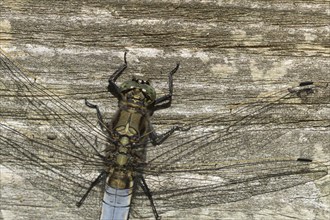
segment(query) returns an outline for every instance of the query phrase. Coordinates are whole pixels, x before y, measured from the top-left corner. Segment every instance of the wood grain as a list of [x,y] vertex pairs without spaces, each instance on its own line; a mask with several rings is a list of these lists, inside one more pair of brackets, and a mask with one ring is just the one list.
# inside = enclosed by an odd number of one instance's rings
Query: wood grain
[[[79,112],[87,116],[91,121],[96,120],[94,112],[86,108],[83,103],[84,98],[99,104],[106,119],[110,119],[117,106],[115,98],[111,97],[106,90],[108,77],[123,63],[123,51],[127,51],[128,68],[119,81],[130,79],[134,75],[152,80],[158,94],[165,94],[167,90],[167,73],[180,61],[180,70],[175,74],[173,103],[171,108],[156,113],[152,120],[156,128],[165,130],[172,126],[193,123],[197,118],[222,114],[226,124],[238,119],[230,117],[231,112],[259,100],[271,93],[297,85],[303,81],[312,81],[326,84],[330,82],[329,45],[329,2],[316,0],[302,1],[250,1],[246,0],[232,1],[170,1],[162,0],[146,1],[95,1],[3,0],[0,4],[0,48],[30,77],[71,104]],[[240,201],[187,210],[172,210],[165,214],[162,219],[327,219],[329,215],[329,175],[311,183],[276,192],[259,195]],[[283,126],[289,131],[285,135],[268,143],[273,156],[285,154],[295,157],[309,157],[317,161],[327,161],[330,153],[329,139],[330,91],[326,88],[305,100],[295,99],[296,105],[290,115],[280,114],[284,121]],[[84,219],[83,215],[73,214],[65,209],[61,203],[44,192],[40,192],[10,169],[1,167],[1,198],[3,219],[31,219],[38,215],[40,219]],[[19,121],[22,114],[19,106],[8,105],[1,96],[1,120]],[[273,126],[259,140],[272,139]],[[24,206],[24,214],[14,210]],[[23,186],[29,190],[22,192]]]

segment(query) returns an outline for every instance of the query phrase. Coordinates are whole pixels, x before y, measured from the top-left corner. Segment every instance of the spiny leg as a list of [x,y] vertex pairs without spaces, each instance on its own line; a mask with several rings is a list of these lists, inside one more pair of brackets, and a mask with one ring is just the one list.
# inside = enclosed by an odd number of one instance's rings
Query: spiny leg
[[92,182],[90,186],[87,190],[86,192],[82,197],[79,202],[76,203],[76,206],[79,207],[82,205],[87,197],[91,190],[103,180],[107,177],[108,173],[107,172],[103,170],[96,179]]
[[154,146],[162,144],[165,140],[171,136],[175,131],[186,131],[190,129],[191,128],[184,128],[177,126],[172,127],[170,130],[162,134],[157,134],[154,130],[151,125],[149,125],[151,130],[149,137],[151,142]]
[[153,111],[155,111],[167,108],[171,106],[173,91],[173,76],[174,74],[178,69],[180,65],[179,62],[174,69],[170,72],[168,76],[169,78],[168,82],[169,86],[169,94],[166,95],[159,98],[155,100],[155,104],[152,110]]
[[89,107],[90,108],[96,109],[97,113],[98,121],[98,123],[102,131],[106,131],[106,128],[104,127],[105,123],[104,123],[102,115],[97,105],[91,103],[86,100],[88,99],[85,99],[85,105]]
[[148,198],[150,202],[152,210],[156,219],[156,220],[160,220],[160,217],[157,212],[156,208],[154,204],[150,190],[147,185],[143,176],[140,176],[138,181],[137,181]]
[[110,76],[109,80],[108,91],[114,96],[118,99],[121,99],[120,89],[119,88],[116,84],[115,82],[117,79],[124,71],[127,67],[127,63],[126,56],[127,52],[125,52],[124,55],[124,64]]
[[[107,126],[106,128],[106,123],[104,121],[101,113],[97,105],[95,105],[89,102],[85,99],[85,105],[91,108],[96,109],[97,113],[98,121],[98,123],[100,127],[103,132],[107,132],[108,130]],[[97,137],[96,135],[94,146],[92,144],[92,146],[96,152],[99,157],[104,161],[106,161],[106,157],[100,154],[98,150],[97,151],[98,145],[97,141]],[[116,142],[109,137],[108,137],[107,141],[113,144],[117,144]]]

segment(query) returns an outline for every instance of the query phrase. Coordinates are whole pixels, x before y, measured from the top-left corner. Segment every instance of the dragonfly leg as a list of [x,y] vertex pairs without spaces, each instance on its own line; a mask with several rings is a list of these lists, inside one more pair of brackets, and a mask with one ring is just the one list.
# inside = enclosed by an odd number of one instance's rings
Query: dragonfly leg
[[174,131],[178,131],[178,130],[182,131],[186,130],[181,127],[177,126],[172,127],[170,130],[162,134],[157,134],[154,130],[150,124],[150,126],[152,131],[151,132],[149,135],[150,140],[151,142],[154,146],[162,144],[166,139],[174,133]]
[[143,176],[140,176],[138,181],[137,181],[140,186],[148,198],[150,202],[152,209],[153,212],[156,220],[160,220],[160,216],[159,216],[155,206],[153,200],[150,190],[148,187],[146,182]]
[[168,80],[169,86],[169,92],[168,94],[161,97],[155,100],[155,104],[152,110],[153,111],[155,111],[167,108],[171,106],[173,91],[173,76],[174,74],[178,69],[180,65],[179,62],[174,69],[169,73],[168,78],[169,76],[169,82]]
[[110,77],[108,83],[109,81],[108,90],[109,92],[118,99],[121,99],[121,95],[119,87],[117,86],[115,82],[117,79],[124,71],[127,67],[127,63],[126,56],[127,52],[125,52],[124,55],[124,63],[123,65],[119,67],[119,69],[114,72]]
[[90,108],[96,109],[97,113],[98,121],[98,123],[102,131],[106,131],[105,124],[101,113],[98,106],[87,101],[87,99],[85,99],[85,105],[89,107]]
[[82,197],[79,202],[76,203],[76,206],[79,207],[82,205],[90,192],[94,187],[107,177],[108,173],[107,172],[103,170],[96,179],[92,182],[90,186],[87,190],[86,192]]

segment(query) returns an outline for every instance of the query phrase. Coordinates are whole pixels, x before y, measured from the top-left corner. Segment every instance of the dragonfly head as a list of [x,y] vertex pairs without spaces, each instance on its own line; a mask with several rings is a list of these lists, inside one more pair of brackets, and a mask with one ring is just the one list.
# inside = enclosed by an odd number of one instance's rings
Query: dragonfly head
[[[132,80],[126,81],[123,83],[122,83],[120,87],[121,93],[125,94],[130,92],[134,99],[143,99],[148,105],[154,102],[156,98],[156,93],[155,89],[151,86],[149,81],[148,80],[146,81],[139,79],[133,78]],[[140,96],[143,95],[143,97]]]

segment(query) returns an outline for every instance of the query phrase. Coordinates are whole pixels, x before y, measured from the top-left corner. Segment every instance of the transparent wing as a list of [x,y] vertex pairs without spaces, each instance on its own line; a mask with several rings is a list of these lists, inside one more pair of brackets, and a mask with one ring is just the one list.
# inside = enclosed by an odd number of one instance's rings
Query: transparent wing
[[[306,90],[299,92],[285,90],[259,98],[254,99],[248,103],[234,104],[230,111],[225,114],[215,113],[208,114],[202,113],[199,117],[183,118],[179,122],[190,128],[189,131],[176,132],[159,147],[147,146],[148,162],[140,167],[136,167],[136,171],[144,174],[158,211],[162,213],[176,209],[196,207],[241,200],[255,195],[284,189],[318,179],[327,174],[327,167],[315,159],[310,151],[314,146],[315,140],[326,133],[326,129],[329,125],[329,117],[326,111],[316,109],[329,109],[329,98],[326,94],[327,88],[320,86],[311,94]],[[72,107],[77,105],[58,92],[54,94],[30,78],[1,53],[1,91],[6,101],[0,103],[7,106],[5,112],[1,107],[0,140],[2,164],[31,182],[19,185],[29,190],[28,197],[21,193],[22,197],[13,199],[15,186],[11,189],[6,190],[7,194],[2,196],[1,205],[4,209],[16,209],[24,204],[30,204],[25,211],[30,212],[34,200],[52,212],[47,219],[59,219],[67,212],[73,213],[72,219],[95,219],[99,214],[99,207],[102,200],[102,186],[95,187],[80,209],[75,208],[75,203],[79,200],[103,167],[103,162],[100,155],[107,144],[107,139],[97,126],[97,119],[94,111],[77,110]],[[131,218],[153,217],[150,202],[142,189],[138,187],[132,202]],[[32,186],[58,199],[60,205],[56,205],[48,198],[36,192],[36,197],[31,198]],[[317,162],[297,161],[298,157],[310,158]],[[35,219],[44,219],[44,213],[34,213]],[[299,135],[302,131],[304,135],[304,140]]]
[[[67,100],[51,92],[31,79],[1,52],[0,54],[1,94],[4,99],[1,104],[7,107],[0,110],[1,119],[0,126],[0,133],[1,161],[2,165],[12,170],[16,175],[24,177],[28,181],[21,190],[29,190],[33,187],[54,197],[63,205],[57,209],[57,215],[53,215],[46,219],[58,219],[61,214],[66,211],[76,213],[83,219],[89,218],[93,220],[99,211],[95,206],[100,204],[100,188],[95,187],[84,207],[78,210],[75,205],[103,167],[99,152],[102,152],[106,138],[96,126],[86,118],[89,116],[78,113]],[[16,209],[25,202],[19,199],[15,205],[8,188],[7,195],[2,195],[1,206],[4,209]],[[44,203],[37,206],[54,207],[58,205],[46,200],[38,199]],[[26,203],[33,203],[33,198],[23,196]],[[45,213],[34,213],[37,219],[42,219]],[[73,215],[75,220],[77,215]],[[32,186],[28,187],[31,182]]]
[[[328,133],[326,128],[330,125],[329,118],[329,105],[330,101],[329,92],[329,87],[325,84],[316,88],[305,96],[301,93],[306,91],[302,91],[298,94],[295,92],[290,92],[286,89],[260,98],[256,98],[247,104],[240,104],[240,107],[223,115],[215,113],[208,115],[203,114],[200,118],[186,119],[182,119],[183,124],[191,130],[184,132],[176,132],[160,147],[149,147],[149,164],[154,163],[158,165],[166,166],[176,163],[195,163],[212,162],[235,159],[241,160],[280,157],[310,157],[311,144],[315,144],[317,137],[321,137]],[[301,133],[306,138],[303,140],[297,140],[302,137],[296,134]],[[292,139],[292,143],[286,143],[288,139]],[[187,119],[187,124],[183,121]],[[318,128],[319,132],[315,132]]]
[[[329,117],[329,89],[326,84],[322,84],[313,90],[309,88],[301,90],[284,90],[275,94],[271,94],[239,108],[224,116],[215,114],[195,120],[187,125],[191,130],[184,132],[177,132],[161,146],[148,149],[149,162],[144,170],[156,204],[160,213],[172,210],[199,207],[242,200],[257,195],[281,190],[316,180],[328,174],[327,161],[322,161],[315,152],[321,139],[328,137]],[[317,162],[312,162],[308,160],[296,160],[301,157],[312,159]]]
[[206,206],[213,204],[220,204],[239,201],[257,195],[281,190],[285,189],[319,179],[327,174],[327,166],[321,163],[317,163],[285,159],[254,161],[228,161],[223,163],[211,164],[204,163],[202,164],[184,164],[172,166],[165,170],[158,170],[154,172],[158,174],[149,177],[150,187],[153,194],[153,198],[157,205],[157,210],[161,213],[171,210],[182,209],[187,209]]

